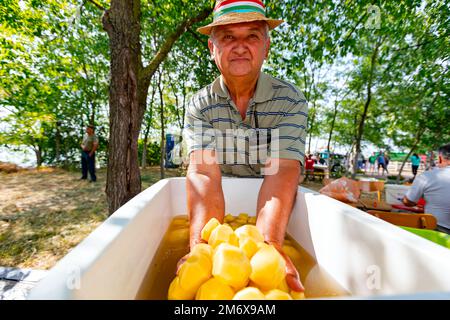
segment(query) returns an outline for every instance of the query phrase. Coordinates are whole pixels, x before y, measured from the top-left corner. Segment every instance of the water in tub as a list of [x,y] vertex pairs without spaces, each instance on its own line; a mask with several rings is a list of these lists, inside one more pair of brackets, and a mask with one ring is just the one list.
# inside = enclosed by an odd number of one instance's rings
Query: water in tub
[[[167,299],[167,294],[169,286],[175,275],[177,262],[182,257],[189,252],[189,224],[187,216],[176,216],[172,221],[156,252],[142,285],[136,297],[138,299],[153,299],[162,300]],[[315,261],[290,235],[286,235],[284,245],[289,245],[297,251],[289,254],[300,275],[301,281],[305,288],[305,298],[319,298],[349,296],[350,294],[345,290],[330,276]],[[244,222],[236,217],[233,218],[227,217],[235,221],[227,221],[234,230],[241,225],[247,223],[254,223],[254,218]]]

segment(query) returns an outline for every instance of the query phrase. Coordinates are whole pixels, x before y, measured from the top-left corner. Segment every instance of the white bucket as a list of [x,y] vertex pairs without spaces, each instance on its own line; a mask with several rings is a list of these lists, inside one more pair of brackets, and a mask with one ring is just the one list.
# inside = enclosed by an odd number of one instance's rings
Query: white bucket
[[389,204],[403,204],[402,200],[407,191],[409,190],[410,186],[402,185],[392,185],[386,184],[385,187],[386,202]]
[[[299,187],[296,202],[293,208],[287,231],[343,289],[349,292],[353,298],[381,299],[450,299],[450,250],[355,208],[316,192]],[[135,299],[143,282],[159,245],[173,217],[182,214],[186,214],[186,178],[172,178],[160,181],[136,196],[114,213],[81,243],[68,253],[31,292],[27,299]],[[235,214],[246,211],[251,217],[255,215],[259,189],[263,179],[223,178],[222,185],[226,205],[225,212]]]

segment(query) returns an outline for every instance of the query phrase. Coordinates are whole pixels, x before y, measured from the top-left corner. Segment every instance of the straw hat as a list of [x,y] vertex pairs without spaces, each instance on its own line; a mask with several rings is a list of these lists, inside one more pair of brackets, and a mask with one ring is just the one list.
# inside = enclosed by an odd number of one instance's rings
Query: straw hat
[[259,0],[249,0],[245,1],[237,0],[217,0],[213,12],[213,21],[211,24],[198,28],[197,31],[206,35],[210,35],[212,28],[216,26],[257,21],[266,21],[271,31],[273,29],[285,21],[281,20],[270,19],[266,17],[265,12],[266,12],[264,4]]

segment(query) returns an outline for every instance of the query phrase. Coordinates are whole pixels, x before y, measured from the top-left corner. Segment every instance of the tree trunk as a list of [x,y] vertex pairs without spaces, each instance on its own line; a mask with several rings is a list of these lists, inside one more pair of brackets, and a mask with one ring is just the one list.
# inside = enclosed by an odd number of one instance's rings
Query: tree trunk
[[40,168],[42,165],[42,150],[40,146],[38,146],[34,148],[33,149],[35,153],[36,158],[36,162],[37,168]]
[[375,69],[376,61],[378,54],[379,48],[382,42],[380,38],[376,44],[373,52],[371,57],[371,61],[369,77],[367,85],[367,96],[360,122],[359,122],[356,140],[355,145],[355,156],[353,166],[352,179],[354,179],[356,175],[358,168],[358,159],[361,152],[361,142],[364,130],[365,122],[371,101],[372,95],[372,91],[373,77]]
[[96,106],[94,102],[91,102],[91,105],[92,109],[91,107],[90,121],[90,125],[95,125],[96,111]]
[[334,111],[331,125],[328,140],[327,145],[327,149],[331,154],[330,150],[330,147],[332,136],[334,129],[335,121],[337,116],[338,104],[337,100],[335,100]]
[[112,0],[110,10],[106,11],[103,19],[104,27],[108,32],[110,40],[111,70],[110,93],[109,99],[110,111],[109,159],[108,163],[106,190],[110,215],[122,205],[141,191],[140,173],[138,163],[137,141],[143,112],[146,106],[142,102],[146,96],[146,89],[142,91],[142,84],[138,83],[140,68],[141,51],[140,42],[140,0]]
[[58,164],[60,163],[61,153],[61,138],[60,127],[61,123],[60,121],[56,121],[56,125],[55,142],[55,163]]
[[160,175],[161,179],[164,179],[165,177],[164,158],[165,160],[165,127],[164,106],[164,100],[163,93],[161,85],[162,72],[160,72],[159,75],[159,80],[158,87],[160,98],[160,113],[161,131],[160,150],[161,154],[160,161]]
[[142,168],[145,168],[147,163],[147,156],[148,138],[153,118],[153,108],[154,98],[156,90],[156,88],[153,88],[149,107],[150,109],[150,113],[149,117],[146,121],[146,125],[144,131],[144,136],[143,149],[141,163]]
[[102,22],[104,29],[108,32],[110,49],[110,88],[109,92],[110,118],[110,135],[108,145],[108,154],[107,181],[106,190],[109,212],[111,214],[141,191],[141,184],[138,157],[138,139],[143,117],[146,107],[146,100],[151,79],[160,64],[167,56],[176,40],[194,23],[204,20],[211,12],[213,8],[205,8],[194,17],[188,17],[171,33],[167,35],[159,50],[147,66],[143,67],[141,59],[140,30],[140,0],[111,0],[110,9],[106,10],[102,6],[91,0],[96,7],[104,11]]
[[147,161],[146,159],[147,155],[148,139],[148,135],[146,135],[144,136],[143,145],[142,156],[141,161],[141,165],[142,169],[145,169],[146,167]]
[[313,109],[312,117],[308,117],[308,122],[309,122],[307,126],[309,129],[309,133],[308,150],[308,154],[311,154],[311,147],[312,133],[312,129],[314,125],[315,121],[316,113],[316,109],[315,107],[316,103],[314,100],[312,111]]
[[400,182],[401,174],[407,161],[410,157],[419,143],[422,136],[424,132],[424,130],[422,130],[417,133],[415,141],[410,151],[406,157],[403,161],[396,179],[397,184],[398,183]]

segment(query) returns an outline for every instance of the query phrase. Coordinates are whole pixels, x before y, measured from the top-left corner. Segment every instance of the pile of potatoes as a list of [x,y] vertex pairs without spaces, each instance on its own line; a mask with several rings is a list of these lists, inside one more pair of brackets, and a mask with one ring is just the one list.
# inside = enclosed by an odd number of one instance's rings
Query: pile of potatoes
[[276,249],[271,245],[266,244],[263,237],[255,226],[253,220],[246,215],[240,215],[237,219],[227,214],[222,225],[216,218],[211,219],[203,228],[201,234],[202,239],[208,243],[200,243],[193,247],[188,258],[181,266],[177,275],[170,284],[168,295],[168,300],[261,300],[281,300],[304,299],[304,292],[294,292],[288,288],[285,278],[285,261]]

